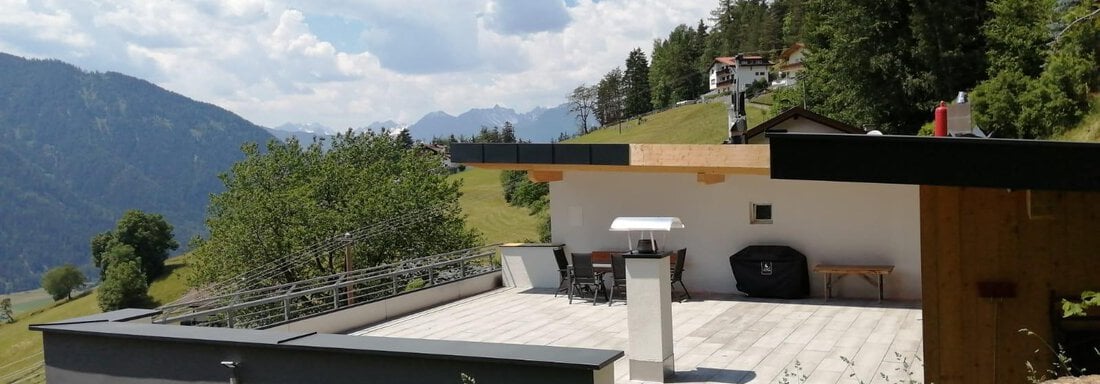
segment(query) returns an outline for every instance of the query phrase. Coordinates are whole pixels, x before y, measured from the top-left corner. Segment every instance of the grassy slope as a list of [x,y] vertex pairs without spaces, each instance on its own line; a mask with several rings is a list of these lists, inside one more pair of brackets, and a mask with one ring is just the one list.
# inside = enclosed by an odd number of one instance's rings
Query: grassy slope
[[[570,139],[567,143],[667,143],[690,144],[719,144],[728,137],[726,105],[716,103],[714,104],[696,104],[676,108],[646,117],[644,122],[632,120],[623,123],[621,133],[618,125],[597,130],[586,135]],[[747,108],[749,115],[748,126],[752,127],[764,120],[765,111],[755,108]]]
[[[63,301],[42,309],[18,316],[16,323],[0,325],[0,346],[4,346],[0,351],[0,377],[42,361],[40,357],[28,359],[12,364],[22,358],[39,353],[42,349],[42,341],[39,333],[28,330],[28,325],[52,322],[99,313],[96,293],[94,291],[71,301]],[[186,279],[190,270],[184,257],[177,257],[167,261],[168,269],[171,273],[160,278],[153,282],[149,291],[154,300],[160,303],[166,303],[176,299],[186,291]]]
[[35,290],[12,293],[13,294],[0,295],[0,299],[9,298],[12,300],[12,307],[15,315],[18,315],[45,307],[52,303],[52,297],[41,288]]
[[467,221],[468,226],[479,230],[484,234],[487,244],[532,240],[537,240],[537,219],[529,215],[526,209],[508,206],[504,201],[499,177],[500,171],[473,168],[468,169],[450,177],[463,180],[462,195],[460,202],[464,213],[468,214]]
[[1093,95],[1091,101],[1091,107],[1088,113],[1078,126],[1061,134],[1051,137],[1051,140],[1065,141],[1094,142],[1100,141],[1100,95]]
[[[721,143],[726,137],[726,107],[721,104],[699,104],[676,108],[649,116],[643,123],[633,120],[623,123],[621,134],[617,125],[566,141],[570,143],[677,143],[690,144]],[[464,211],[468,216],[466,224],[481,231],[485,236],[488,243],[520,241],[537,239],[537,219],[528,215],[526,210],[508,206],[504,203],[499,178],[499,171],[473,168],[451,177],[463,180],[461,203]],[[749,127],[753,126],[763,121],[765,112],[756,108],[749,108]]]

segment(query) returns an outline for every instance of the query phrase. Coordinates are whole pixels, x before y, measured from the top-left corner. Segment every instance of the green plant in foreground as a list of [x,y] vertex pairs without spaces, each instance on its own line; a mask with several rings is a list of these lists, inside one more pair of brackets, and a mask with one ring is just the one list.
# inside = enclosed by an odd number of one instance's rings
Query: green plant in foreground
[[1082,301],[1078,302],[1063,299],[1062,302],[1063,317],[1081,316],[1085,316],[1088,308],[1100,306],[1100,292],[1092,291],[1083,291],[1080,296]]
[[[898,352],[895,352],[895,358],[902,366],[894,369],[901,374],[892,381],[891,377],[884,372],[877,373],[885,382],[893,384],[923,384],[914,377],[916,370],[921,366],[916,363],[921,361],[920,357],[915,355],[911,360]],[[803,370],[800,362],[796,360],[791,366],[793,367],[784,369],[777,381],[780,384],[787,384],[804,383],[809,379],[809,375],[803,373]],[[857,376],[855,370],[855,364],[853,360],[844,356],[838,356],[847,365],[841,374],[848,373],[848,377],[856,380],[861,384],[867,384]]]
[[800,361],[796,360],[793,364],[793,369],[784,369],[779,379],[778,383],[783,384],[803,383],[807,381],[809,377],[807,374],[804,374]]
[[[1028,329],[1024,328],[1017,332],[1037,338],[1055,357],[1055,361],[1051,363],[1051,367],[1046,369],[1041,374],[1029,360],[1025,362],[1027,370],[1027,379],[1029,383],[1040,383],[1049,379],[1065,376],[1074,376],[1072,365],[1072,358],[1067,356],[1064,349],[1059,345],[1057,349],[1044,338]],[[1035,349],[1034,353],[1037,354],[1043,349]]]

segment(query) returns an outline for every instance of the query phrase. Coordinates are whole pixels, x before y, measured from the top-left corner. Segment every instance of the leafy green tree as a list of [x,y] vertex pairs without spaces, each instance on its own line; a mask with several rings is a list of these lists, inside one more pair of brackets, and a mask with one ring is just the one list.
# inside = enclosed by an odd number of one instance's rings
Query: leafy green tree
[[148,295],[148,285],[138,262],[133,260],[112,262],[108,267],[101,284],[97,290],[97,298],[100,309],[104,311],[109,311],[127,308],[142,308],[151,306],[151,300]]
[[114,230],[104,232],[97,235],[91,240],[93,264],[101,270],[101,275],[105,274],[109,266],[109,258],[105,257],[106,253],[117,245],[121,244],[131,246],[137,258],[142,271],[146,278],[146,282],[150,282],[163,273],[165,261],[170,251],[178,248],[179,244],[173,237],[173,226],[166,221],[162,215],[156,214],[148,214],[139,210],[127,210],[118,221]]
[[[351,246],[353,265],[358,268],[471,247],[482,241],[477,233],[466,229],[459,202],[459,182],[449,180],[440,158],[404,148],[403,144],[387,135],[348,132],[334,137],[331,149],[325,152],[315,145],[303,148],[294,143],[268,142],[264,152],[254,143],[243,146],[245,158],[220,177],[225,185],[225,191],[211,197],[207,220],[210,236],[195,242],[191,257],[195,270],[194,283],[217,282],[301,252],[311,246],[346,232],[417,213],[416,222],[395,230],[382,231],[365,242]],[[313,254],[305,264],[296,265],[262,283],[278,284],[343,271],[342,254]]]
[[1054,0],[991,0],[988,7],[992,12],[992,18],[983,26],[982,31],[988,42],[987,57],[989,61],[989,70],[991,75],[1007,71],[1017,71],[1029,77],[1038,76],[1045,58],[1046,44],[1052,39],[1048,26],[1052,19]]
[[803,2],[807,44],[811,51],[804,61],[806,69],[800,76],[800,92],[785,95],[785,102],[806,106],[815,111],[856,125],[897,134],[913,134],[926,121],[931,119],[931,109],[941,100],[953,98],[957,91],[970,89],[985,76],[985,65],[979,52],[984,51],[985,41],[979,29],[987,17],[984,1],[926,0],[887,0],[871,2],[855,0],[807,0]]
[[0,302],[0,321],[7,323],[15,323],[15,318],[13,313],[12,302],[10,298],[3,298]]
[[67,264],[62,266],[51,269],[44,274],[41,280],[41,286],[55,301],[63,299],[71,299],[71,291],[81,288],[84,284],[86,280],[85,276],[73,264]]
[[595,106],[595,117],[601,126],[606,126],[622,119],[623,109],[623,73],[619,68],[615,68],[606,74],[596,87],[597,91],[597,98]]
[[1087,16],[1091,14],[1090,5],[1071,2],[996,0],[990,4],[993,16],[983,29],[990,43],[988,53],[990,79],[976,86],[972,100],[976,122],[985,129],[993,131],[999,136],[1032,139],[1056,135],[1079,122],[1088,109],[1089,93],[1095,89],[1096,81],[1100,75],[1097,64],[1097,45],[1100,41],[1100,22]]
[[597,95],[596,87],[591,87],[581,84],[572,91],[568,96],[568,101],[570,108],[570,113],[573,113],[580,127],[579,132],[586,135],[589,131],[588,121],[594,112]]
[[500,181],[501,181],[503,197],[506,202],[512,205],[517,187],[521,184],[527,181],[526,171],[505,170],[500,173]]
[[636,48],[629,53],[625,66],[625,70],[623,74],[624,112],[624,117],[633,117],[651,111],[652,107],[650,94],[649,75],[649,64],[644,53],[640,48]]
[[988,132],[998,137],[1034,137],[1037,132],[1031,131],[1032,127],[1021,123],[1021,112],[1019,99],[1023,98],[1031,87],[1032,80],[1017,70],[1007,70],[999,73],[992,78],[978,85],[970,96],[976,124]]

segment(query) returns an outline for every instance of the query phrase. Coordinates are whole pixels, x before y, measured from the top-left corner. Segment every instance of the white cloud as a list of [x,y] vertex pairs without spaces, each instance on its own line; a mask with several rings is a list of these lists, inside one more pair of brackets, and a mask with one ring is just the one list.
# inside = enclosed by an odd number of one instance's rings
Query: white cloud
[[[665,36],[678,23],[694,25],[715,6],[709,2],[664,0],[582,0],[564,9],[564,16],[538,24],[524,23],[534,9],[562,9],[560,0],[533,3],[497,0],[382,0],[373,2],[252,0],[153,1],[141,0],[107,0],[98,2],[0,0],[0,50],[18,55],[60,59],[90,70],[116,71],[144,78],[175,92],[225,107],[260,125],[275,126],[287,122],[320,122],[334,128],[361,126],[377,120],[393,119],[411,123],[429,111],[442,110],[456,114],[471,108],[501,104],[523,110],[563,103],[566,93],[581,82],[593,83],[614,66],[622,66],[628,52],[638,46],[648,53],[654,38]],[[314,25],[336,19],[352,21],[344,25]]]

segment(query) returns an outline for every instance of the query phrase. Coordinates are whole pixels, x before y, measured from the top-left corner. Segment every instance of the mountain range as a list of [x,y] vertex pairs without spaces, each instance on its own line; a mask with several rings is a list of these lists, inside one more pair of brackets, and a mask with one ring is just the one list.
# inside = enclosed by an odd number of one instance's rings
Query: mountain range
[[35,288],[45,269],[72,262],[90,272],[90,238],[97,233],[110,229],[127,208],[162,214],[175,228],[175,238],[182,244],[203,231],[203,218],[209,195],[223,189],[217,175],[243,157],[240,147],[245,142],[265,142],[274,138],[262,128],[226,110],[163,89],[143,80],[117,73],[85,72],[74,66],[55,60],[32,60],[0,53],[0,250],[0,293]]
[[[469,137],[477,134],[481,127],[503,127],[505,122],[511,122],[515,128],[517,137],[534,142],[550,142],[559,138],[562,133],[573,134],[576,130],[576,121],[570,112],[568,104],[562,104],[552,108],[538,107],[520,114],[513,109],[497,105],[490,108],[474,108],[455,116],[442,111],[431,112],[407,127],[414,138],[428,142],[435,137],[445,138],[451,135]],[[331,134],[338,131],[316,123],[298,124],[287,123],[271,129],[271,133],[282,139],[292,136],[297,137],[300,142],[309,142],[316,134]],[[377,131],[383,128],[392,130],[401,128],[405,125],[389,120],[382,122],[374,122],[357,130],[372,129]]]

